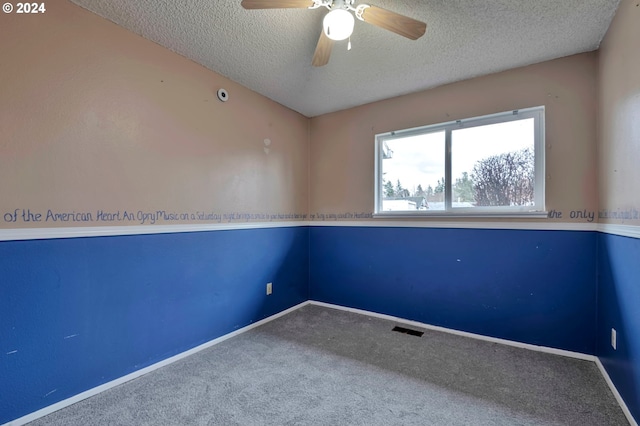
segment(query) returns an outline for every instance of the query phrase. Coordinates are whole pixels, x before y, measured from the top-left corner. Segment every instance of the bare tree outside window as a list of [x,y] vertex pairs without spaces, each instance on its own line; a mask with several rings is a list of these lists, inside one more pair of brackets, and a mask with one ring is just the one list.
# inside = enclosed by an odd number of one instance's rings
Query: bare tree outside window
[[479,161],[474,165],[472,177],[473,183],[473,190],[476,206],[523,206],[534,205],[534,154],[532,149],[527,148],[518,151],[505,153],[488,157]]

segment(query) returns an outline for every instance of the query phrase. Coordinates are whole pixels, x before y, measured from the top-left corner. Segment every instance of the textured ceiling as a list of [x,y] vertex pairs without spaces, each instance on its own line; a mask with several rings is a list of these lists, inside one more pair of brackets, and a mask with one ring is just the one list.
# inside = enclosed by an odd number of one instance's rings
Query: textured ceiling
[[241,0],[71,0],[77,4],[98,14],[135,33],[139,34],[302,114],[310,117],[482,75],[578,53],[598,49],[620,0],[368,0],[355,2],[371,4],[427,22],[427,32],[420,40],[413,41],[357,20],[352,40],[353,50],[347,51],[346,42],[336,42],[328,65],[317,68],[311,66],[311,61],[321,29],[325,8],[314,10],[297,9],[245,10],[240,5]]

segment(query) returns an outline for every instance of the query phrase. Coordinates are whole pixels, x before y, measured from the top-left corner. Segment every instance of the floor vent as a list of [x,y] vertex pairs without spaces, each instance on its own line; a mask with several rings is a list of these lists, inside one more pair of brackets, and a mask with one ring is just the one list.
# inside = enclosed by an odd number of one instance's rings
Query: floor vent
[[396,326],[391,330],[394,331],[399,332],[405,334],[407,334],[419,337],[423,336],[424,332],[422,331],[415,330],[397,326]]

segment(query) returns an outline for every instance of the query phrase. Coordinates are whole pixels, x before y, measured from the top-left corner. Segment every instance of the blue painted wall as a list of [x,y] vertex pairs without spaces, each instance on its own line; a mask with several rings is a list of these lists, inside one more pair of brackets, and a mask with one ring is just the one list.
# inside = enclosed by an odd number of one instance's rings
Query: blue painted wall
[[527,343],[595,355],[596,293],[596,232],[556,231],[351,227],[311,227],[310,232],[310,277],[311,299],[387,314],[439,326]]
[[[137,370],[310,299],[388,314],[431,324],[511,340],[598,355],[635,417],[640,418],[640,240],[592,232],[364,227],[299,227],[112,237],[0,242],[0,424],[27,414]],[[618,351],[610,347],[610,327],[618,330]],[[274,295],[265,298],[265,282],[274,281]]]
[[[0,424],[27,414],[164,359],[276,313],[308,299],[308,227],[110,237],[0,242]],[[265,284],[271,280],[274,284],[274,295],[265,297]]]
[[[635,419],[640,419],[640,239],[604,234],[600,234],[598,238],[598,301],[597,354]],[[611,347],[611,327],[617,330],[617,351]]]

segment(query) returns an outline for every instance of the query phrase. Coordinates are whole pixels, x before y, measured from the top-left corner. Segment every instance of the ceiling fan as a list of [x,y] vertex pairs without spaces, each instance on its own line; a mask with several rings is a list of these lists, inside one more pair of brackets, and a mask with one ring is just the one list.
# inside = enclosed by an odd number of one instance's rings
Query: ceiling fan
[[312,61],[313,66],[322,66],[328,63],[334,41],[344,40],[350,37],[354,27],[354,16],[360,20],[390,31],[413,40],[420,38],[426,32],[426,23],[374,6],[365,4],[353,5],[356,0],[242,0],[241,4],[244,9],[264,9],[299,8],[316,9],[325,6],[329,11],[323,21],[323,28]]

